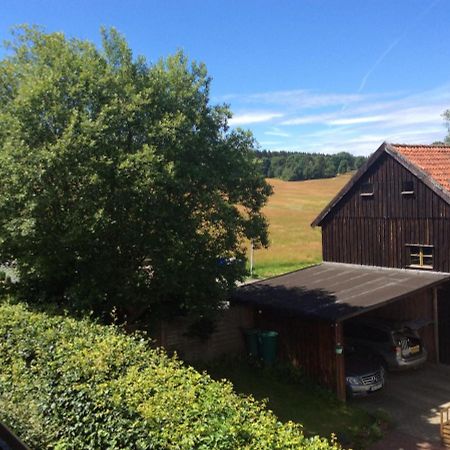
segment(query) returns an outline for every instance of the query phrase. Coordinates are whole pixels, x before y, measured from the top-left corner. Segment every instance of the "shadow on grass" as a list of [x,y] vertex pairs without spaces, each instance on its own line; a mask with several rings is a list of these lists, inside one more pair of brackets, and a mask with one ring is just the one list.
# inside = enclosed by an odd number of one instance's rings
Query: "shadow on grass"
[[334,433],[342,445],[351,445],[354,450],[366,448],[370,443],[380,438],[381,433],[377,418],[366,411],[354,405],[348,405],[337,400],[333,393],[320,387],[306,377],[299,371],[286,366],[278,366],[271,368],[263,368],[258,362],[243,359],[217,362],[206,366],[197,366],[198,369],[206,370],[214,379],[226,379],[232,382],[236,392],[240,394],[251,395],[258,400],[266,400],[268,406],[282,422],[291,421],[302,424],[306,435],[318,435],[329,438]]

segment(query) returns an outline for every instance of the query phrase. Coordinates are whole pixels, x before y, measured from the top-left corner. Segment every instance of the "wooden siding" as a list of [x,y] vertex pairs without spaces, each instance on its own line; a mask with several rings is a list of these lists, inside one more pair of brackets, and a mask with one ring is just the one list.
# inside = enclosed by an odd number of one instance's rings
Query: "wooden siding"
[[158,330],[151,334],[157,345],[162,346],[169,352],[176,352],[183,359],[187,361],[209,361],[217,359],[225,355],[233,356],[245,354],[245,344],[243,330],[254,327],[254,312],[253,308],[244,306],[234,306],[222,312],[215,325],[215,330],[209,338],[204,341],[194,337],[188,337],[186,334],[191,323],[189,319],[181,317],[176,318],[170,322],[163,322],[159,323]]
[[[386,153],[375,163],[354,187],[350,190],[322,224],[323,260],[328,261],[377,266],[404,268],[408,266],[408,251],[406,244],[434,245],[433,268],[437,271],[450,272],[450,206],[415,176]],[[359,187],[368,182],[373,184],[374,196],[360,196]],[[403,181],[414,181],[414,195],[401,195]]]
[[296,367],[302,368],[306,374],[320,384],[334,390],[340,398],[345,397],[345,381],[343,355],[336,355],[335,347],[338,340],[342,342],[342,333],[341,324],[303,319],[299,317],[291,317],[281,314],[277,314],[273,310],[267,311],[262,310],[257,314],[256,321],[257,328],[273,330],[279,332],[278,343],[279,358],[286,361]]
[[439,345],[439,354],[440,362],[447,364],[450,364],[450,283],[448,283],[438,289],[438,323]]

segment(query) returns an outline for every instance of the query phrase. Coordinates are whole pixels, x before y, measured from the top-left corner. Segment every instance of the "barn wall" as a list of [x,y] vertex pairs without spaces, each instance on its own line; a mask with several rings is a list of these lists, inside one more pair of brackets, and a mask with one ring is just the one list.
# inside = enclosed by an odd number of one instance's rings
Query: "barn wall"
[[256,327],[263,329],[278,331],[279,358],[290,363],[295,367],[302,368],[308,376],[315,380],[320,384],[336,391],[340,390],[342,386],[340,376],[340,356],[336,355],[335,349],[336,343],[336,325],[330,322],[307,320],[296,317],[287,317],[273,311],[261,311],[256,318]]
[[206,341],[202,341],[198,338],[185,336],[191,321],[185,318],[177,318],[172,321],[161,323],[157,332],[154,337],[158,345],[163,346],[167,351],[172,352],[176,351],[181,358],[187,361],[210,361],[225,355],[237,355],[245,353],[245,343],[243,335],[243,330],[254,327],[254,313],[252,308],[241,306],[234,306],[222,312],[216,324],[216,330]]
[[[366,265],[403,268],[408,266],[408,249],[405,244],[421,244],[434,246],[434,270],[450,272],[450,241],[450,206],[446,203],[421,181],[389,155],[384,154],[348,193],[322,225],[323,259],[329,261]],[[374,195],[370,197],[362,197],[359,190],[361,183],[373,183]],[[414,195],[401,195],[402,181],[414,181]]]
[[450,283],[446,283],[438,288],[437,293],[438,326],[439,342],[439,354],[440,362],[446,364],[450,364]]

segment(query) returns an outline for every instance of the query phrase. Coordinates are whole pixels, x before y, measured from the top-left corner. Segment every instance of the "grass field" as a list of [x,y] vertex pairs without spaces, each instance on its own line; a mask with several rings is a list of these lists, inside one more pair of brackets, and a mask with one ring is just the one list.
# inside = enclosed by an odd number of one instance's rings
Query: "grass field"
[[254,250],[254,277],[266,277],[286,272],[319,262],[321,258],[321,233],[320,228],[311,228],[310,224],[320,212],[350,178],[352,174],[345,174],[335,178],[303,181],[297,182],[287,182],[276,179],[267,180],[273,187],[274,193],[264,210],[270,225],[269,231],[271,246],[267,249]]

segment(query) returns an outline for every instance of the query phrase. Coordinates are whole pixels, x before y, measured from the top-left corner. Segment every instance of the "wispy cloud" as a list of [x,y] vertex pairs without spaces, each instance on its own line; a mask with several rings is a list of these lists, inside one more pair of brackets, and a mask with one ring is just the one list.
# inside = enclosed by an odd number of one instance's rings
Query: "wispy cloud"
[[381,122],[385,120],[384,116],[378,115],[380,116],[371,116],[353,117],[349,117],[340,119],[336,119],[326,122],[330,125],[353,125],[360,124],[377,122]]
[[282,130],[279,128],[273,127],[273,128],[269,130],[264,132],[264,134],[269,136],[284,137],[290,137],[291,135],[291,134],[287,132]]
[[291,106],[297,108],[311,108],[326,107],[340,105],[344,103],[355,103],[364,100],[364,96],[359,94],[320,93],[308,90],[288,90],[286,91],[278,91],[263,93],[252,94],[243,98],[243,101],[251,103],[256,102],[266,104]]
[[[316,124],[320,124],[331,126],[360,125],[374,123],[387,123],[389,127],[412,124],[417,124],[421,125],[432,122],[437,123],[442,123],[442,113],[450,103],[450,85],[444,85],[439,88],[421,93],[402,97],[388,102],[383,101],[379,102],[375,101],[371,101],[362,103],[345,111],[337,110],[320,114],[304,114],[300,116],[284,119],[280,124],[286,126]],[[374,112],[377,114],[369,114]]]
[[251,124],[265,122],[267,122],[273,119],[282,117],[283,114],[279,113],[263,112],[248,112],[250,113],[237,114],[229,120],[229,124],[232,126]]
[[260,145],[263,146],[268,147],[268,146],[272,147],[276,147],[283,144],[281,141],[259,141]]
[[233,104],[238,103],[242,105],[249,105],[253,104],[264,105],[276,105],[296,109],[300,108],[304,109],[329,107],[338,106],[345,104],[352,104],[360,102],[372,97],[372,94],[344,93],[325,93],[304,89],[288,90],[263,92],[248,94],[230,94],[215,98],[213,99],[218,102],[223,101]]
[[[329,153],[346,150],[356,154],[367,154],[375,150],[384,140],[402,142],[427,143],[443,139],[446,133],[442,117],[443,111],[450,107],[450,83],[422,92],[385,92],[378,94],[361,94],[356,97],[344,94],[322,93],[314,93],[316,100],[308,97],[308,101],[294,101],[283,100],[290,94],[276,95],[272,93],[244,96],[246,100],[236,99],[236,103],[240,112],[231,121],[232,126],[248,124],[263,147],[270,149],[298,150]],[[346,110],[341,109],[342,102],[349,98],[353,99]],[[308,92],[302,90],[292,92]],[[265,100],[261,102],[256,98]]]

